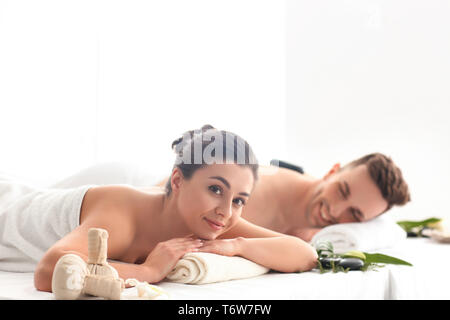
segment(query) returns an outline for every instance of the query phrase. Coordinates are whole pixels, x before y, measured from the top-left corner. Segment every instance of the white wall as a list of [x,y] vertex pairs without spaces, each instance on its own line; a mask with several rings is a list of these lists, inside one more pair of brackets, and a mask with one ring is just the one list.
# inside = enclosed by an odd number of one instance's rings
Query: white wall
[[345,163],[365,154],[377,151],[389,155],[400,166],[411,189],[412,202],[405,207],[393,210],[393,215],[399,218],[412,219],[434,216],[450,216],[447,204],[450,181],[450,122],[450,2],[443,0],[400,0],[390,1],[362,0],[340,1],[333,0],[303,1],[288,0],[287,6],[287,111],[289,158],[304,165],[306,170],[321,177],[336,162]]
[[0,0],[0,170],[45,184],[71,174],[83,168],[99,162],[122,161],[151,167],[158,172],[171,170],[174,158],[169,144],[185,131],[210,123],[218,128],[233,131],[248,140],[262,163],[267,163],[271,158],[284,155],[285,149],[285,26],[285,3],[278,0],[246,0],[218,1],[214,0],[116,1],[21,0],[15,1]]

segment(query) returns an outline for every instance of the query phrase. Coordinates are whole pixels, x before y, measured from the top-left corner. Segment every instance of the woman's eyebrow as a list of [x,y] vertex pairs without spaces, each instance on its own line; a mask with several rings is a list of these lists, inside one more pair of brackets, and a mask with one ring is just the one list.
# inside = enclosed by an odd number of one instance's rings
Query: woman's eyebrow
[[242,196],[250,197],[250,194],[245,192],[240,192],[239,195],[244,195]]
[[[224,178],[220,176],[212,176],[208,178],[212,179],[216,179],[220,181],[229,189],[230,189],[230,183]],[[250,196],[250,194],[246,192],[240,192],[239,195],[242,195],[248,197]]]
[[208,178],[212,179],[216,179],[220,181],[229,189],[230,189],[230,185],[228,181],[224,178],[219,176],[213,176]]

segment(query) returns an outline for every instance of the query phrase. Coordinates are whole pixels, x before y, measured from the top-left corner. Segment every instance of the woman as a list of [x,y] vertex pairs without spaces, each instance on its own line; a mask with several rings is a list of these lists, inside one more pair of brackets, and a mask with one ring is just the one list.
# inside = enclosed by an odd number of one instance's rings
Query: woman
[[257,178],[257,161],[248,143],[237,135],[205,125],[201,130],[191,131],[171,144],[177,155],[173,170],[165,190],[161,188],[150,191],[144,191],[128,186],[100,186],[89,188],[84,197],[80,211],[80,225],[54,244],[41,259],[35,271],[35,285],[38,290],[51,291],[51,282],[54,266],[61,256],[70,253],[75,253],[87,261],[87,232],[92,226],[108,230],[108,258],[121,262],[111,264],[122,279],[133,278],[153,284],[163,280],[185,253],[199,251],[231,256],[238,255],[277,271],[284,272],[306,271],[315,267],[317,258],[315,249],[302,240],[253,225],[240,217],[242,209],[249,198]]

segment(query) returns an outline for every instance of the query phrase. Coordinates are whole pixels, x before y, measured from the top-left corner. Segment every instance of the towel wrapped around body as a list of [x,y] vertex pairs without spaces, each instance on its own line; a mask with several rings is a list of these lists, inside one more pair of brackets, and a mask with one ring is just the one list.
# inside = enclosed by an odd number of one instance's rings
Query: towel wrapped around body
[[67,189],[55,189],[39,188],[12,180],[5,175],[0,174],[0,270],[16,272],[33,272],[38,262],[49,248],[56,242],[74,229],[79,225],[80,210],[85,193],[92,185],[83,186]]
[[365,251],[367,252],[392,247],[406,238],[407,234],[399,225],[393,221],[390,216],[382,215],[369,221],[354,223],[346,223],[331,225],[324,228],[314,235],[310,242],[313,246],[317,247],[318,243],[328,241],[332,243],[335,253],[344,253],[353,250]]
[[211,253],[199,252],[194,253],[187,253],[179,260],[172,271],[168,275],[166,279],[172,282],[191,284],[202,284],[226,281],[254,277],[267,273],[269,269],[254,262],[244,258],[236,256],[230,257]]

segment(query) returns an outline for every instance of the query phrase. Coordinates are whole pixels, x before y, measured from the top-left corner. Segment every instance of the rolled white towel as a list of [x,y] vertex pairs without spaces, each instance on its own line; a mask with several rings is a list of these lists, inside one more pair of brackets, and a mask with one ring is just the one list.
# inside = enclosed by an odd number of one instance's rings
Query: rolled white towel
[[172,271],[168,275],[166,279],[173,282],[192,284],[203,284],[254,277],[267,273],[269,269],[254,262],[244,258],[236,256],[231,257],[219,255],[211,253],[198,252],[196,253],[187,253],[179,260]]
[[321,242],[328,241],[332,243],[335,253],[344,253],[353,250],[365,251],[367,252],[395,246],[396,244],[405,239],[408,234],[388,216],[382,215],[369,221],[357,223],[346,223],[331,225],[326,227],[321,230],[311,239],[310,243],[314,246]]

